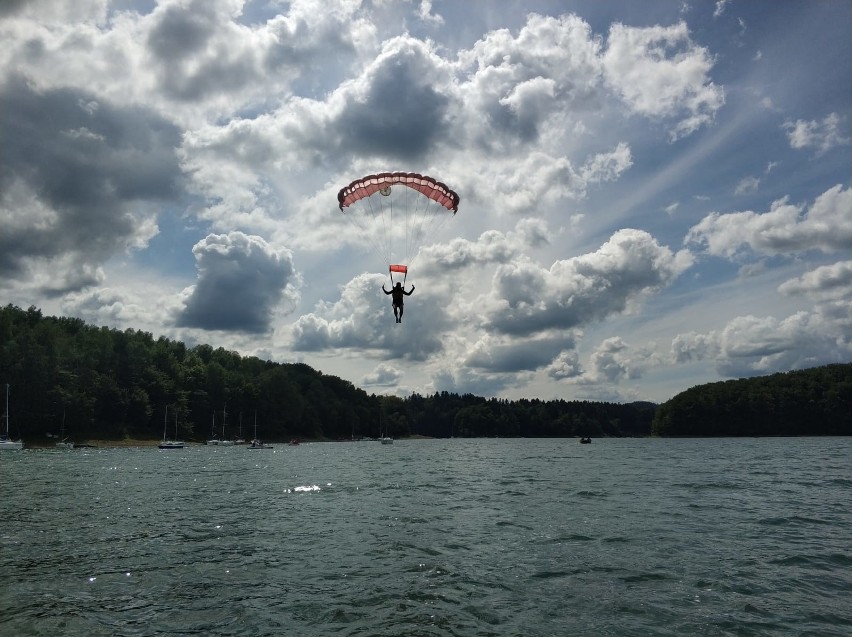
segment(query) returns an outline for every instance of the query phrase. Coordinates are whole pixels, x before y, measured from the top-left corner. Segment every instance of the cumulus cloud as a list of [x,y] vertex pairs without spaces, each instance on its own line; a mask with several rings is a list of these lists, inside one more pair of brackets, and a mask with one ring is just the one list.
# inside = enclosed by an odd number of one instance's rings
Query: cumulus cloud
[[389,387],[396,386],[402,376],[402,372],[397,368],[387,363],[380,363],[368,374],[363,377],[362,382],[363,386],[372,386]]
[[852,137],[843,134],[841,127],[841,119],[837,113],[831,113],[821,121],[807,120],[786,121],[783,126],[787,131],[788,139],[792,148],[796,149],[815,148],[819,156],[837,146],[852,144]]
[[464,127],[479,145],[490,150],[506,149],[518,144],[527,144],[540,138],[542,132],[553,119],[562,120],[571,113],[590,109],[600,100],[600,45],[587,22],[575,15],[548,17],[531,14],[515,38],[507,29],[492,31],[476,42],[472,48],[459,54],[458,73],[462,80],[459,85]]
[[56,294],[102,283],[101,265],[115,254],[128,249],[144,247],[157,232],[155,205],[165,200],[179,201],[183,189],[175,150],[180,141],[179,129],[145,108],[115,106],[78,89],[38,90],[23,78],[17,76],[0,86],[0,128],[3,132],[3,151],[0,155],[0,217],[4,224],[0,239],[0,272],[4,278],[28,280],[42,276],[50,280],[43,288]]
[[477,179],[465,182],[466,194],[471,198],[487,202],[495,212],[522,215],[529,215],[562,199],[578,200],[584,199],[591,184],[615,180],[632,165],[631,151],[627,144],[620,143],[611,151],[597,154],[589,158],[577,169],[568,158],[555,156],[539,151],[534,151],[510,161],[493,160]]
[[692,332],[683,334],[679,334],[672,340],[671,351],[674,360],[679,363],[683,363],[715,357],[719,351],[719,346],[718,335],[714,332],[703,334]]
[[425,247],[421,252],[424,273],[457,270],[477,265],[508,263],[529,248],[535,248],[549,243],[550,232],[544,220],[527,218],[519,221],[513,231],[506,233],[495,230],[490,230],[483,233],[474,241],[459,238]]
[[555,353],[567,349],[572,349],[575,345],[573,333],[553,335],[549,335],[526,338],[511,338],[487,334],[483,336],[468,349],[463,358],[463,365],[492,373],[499,373],[537,370],[548,365],[553,361]]
[[628,356],[629,347],[621,337],[613,337],[603,341],[590,358],[595,377],[615,384],[626,378],[635,378],[641,375],[643,368]]
[[844,261],[833,264],[816,268],[795,279],[788,280],[779,286],[778,291],[783,294],[793,296],[804,296],[820,300],[831,299],[841,299],[852,300],[852,261]]
[[677,336],[672,342],[672,352],[678,362],[706,359],[714,360],[719,374],[726,377],[737,377],[758,375],[848,361],[852,355],[852,341],[846,336],[852,326],[847,303],[844,315],[834,315],[821,311],[796,313],[786,318],[743,316],[732,319],[721,331],[702,334],[691,333]]
[[717,362],[719,372],[725,376],[732,377],[811,367],[823,364],[848,360],[852,352],[848,344],[841,348],[834,330],[826,330],[827,325],[818,315],[805,312],[800,312],[781,320],[771,317],[760,318],[752,316],[738,317],[729,322],[720,335],[720,358]]
[[768,212],[758,213],[750,211],[721,214],[715,212],[707,216],[689,230],[684,242],[703,245],[710,254],[734,259],[745,246],[760,254],[788,254],[812,250],[827,252],[852,249],[852,189],[837,185],[820,195],[807,210],[803,207],[790,204],[786,198],[774,202]]
[[634,112],[650,117],[674,117],[679,119],[670,134],[672,141],[685,136],[712,121],[716,112],[724,103],[724,90],[709,80],[709,73],[713,65],[713,59],[705,48],[695,45],[690,38],[686,23],[682,22],[672,26],[639,28],[616,24],[611,27],[603,60],[604,71],[609,82]]
[[583,372],[582,366],[580,365],[578,353],[574,350],[566,350],[558,353],[546,368],[546,372],[548,376],[556,380],[561,380],[574,378],[580,376]]
[[428,391],[446,391],[459,394],[471,394],[481,396],[498,396],[508,385],[517,388],[522,386],[531,376],[530,374],[490,373],[463,367],[440,367],[433,373],[428,387]]
[[498,267],[492,282],[492,289],[485,300],[485,325],[504,334],[531,334],[551,329],[568,329],[624,311],[644,297],[665,287],[691,265],[692,257],[685,251],[674,253],[668,248],[660,245],[648,233],[639,230],[625,229],[617,232],[596,252],[556,262],[547,270],[523,258]]
[[181,327],[193,327],[209,330],[225,330],[250,333],[264,333],[272,329],[273,310],[283,301],[295,302],[298,282],[291,252],[285,249],[276,249],[260,237],[246,235],[240,232],[233,232],[226,235],[209,235],[194,246],[193,250],[198,270],[198,283],[184,291],[183,306],[176,318],[176,324]]
[[94,288],[83,292],[67,294],[61,301],[61,307],[64,314],[79,317],[93,324],[98,325],[129,324],[140,318],[142,313],[142,308],[121,291],[107,288]]

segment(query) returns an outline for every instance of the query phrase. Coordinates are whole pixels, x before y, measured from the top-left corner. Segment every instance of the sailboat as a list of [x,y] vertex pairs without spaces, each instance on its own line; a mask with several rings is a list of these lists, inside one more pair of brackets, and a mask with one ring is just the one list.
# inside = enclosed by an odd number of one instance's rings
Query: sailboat
[[379,438],[380,442],[384,445],[393,444],[393,438],[387,435],[387,429],[383,435],[381,430],[382,428],[382,423],[381,414],[380,412],[379,423]]
[[0,436],[0,450],[23,450],[23,444],[22,440],[13,441],[9,435],[9,385],[7,382],[6,387],[6,406],[4,416],[6,422],[5,433]]
[[229,440],[225,438],[226,416],[227,418],[226,404],[223,411],[222,434],[217,445],[222,446],[233,446],[234,444],[233,440]]
[[212,415],[211,438],[205,443],[209,446],[217,446],[220,442],[215,433],[215,410]]
[[65,409],[63,409],[63,415],[59,442],[54,443],[57,449],[74,449],[74,442],[68,442],[67,438],[66,438],[64,433],[65,429]]
[[257,436],[257,422],[256,413],[255,411],[254,433],[254,437],[250,444],[245,448],[250,449],[271,449],[274,447],[272,445],[268,445],[262,442]]
[[[183,449],[185,446],[185,442],[178,440],[168,440],[166,431],[167,427],[167,421],[168,407],[166,405],[164,419],[164,433],[162,442],[158,446],[159,449]],[[175,428],[176,434],[175,438],[177,438],[177,412],[175,415]]]
[[246,442],[244,438],[242,432],[242,412],[240,412],[239,417],[239,429],[238,436],[234,440],[234,445],[242,445]]

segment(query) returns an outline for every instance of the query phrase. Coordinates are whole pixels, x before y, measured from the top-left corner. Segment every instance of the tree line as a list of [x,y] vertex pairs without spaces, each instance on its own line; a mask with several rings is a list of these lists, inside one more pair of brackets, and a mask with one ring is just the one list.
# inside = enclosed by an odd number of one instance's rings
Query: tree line
[[658,407],[652,425],[654,435],[662,436],[745,436],[852,435],[852,362],[757,377],[698,385],[682,392]]
[[0,385],[10,384],[10,425],[12,434],[36,443],[58,434],[64,420],[67,434],[74,439],[158,439],[166,426],[185,440],[202,441],[214,434],[235,437],[241,425],[244,437],[252,436],[256,421],[259,435],[268,440],[378,437],[380,430],[396,437],[414,435],[441,437],[521,436],[529,437],[610,436],[650,435],[655,406],[651,403],[618,404],[605,402],[526,399],[515,401],[444,392],[403,398],[371,394],[338,377],[321,373],[305,364],[272,362],[203,344],[188,348],[184,343],[132,329],[121,330],[92,326],[77,318],[44,316],[35,306],[25,310],[10,304],[0,310]]
[[58,434],[64,419],[67,432],[73,439],[156,439],[162,436],[168,409],[168,430],[187,440],[203,441],[211,435],[236,437],[241,425],[244,437],[252,436],[256,421],[259,435],[268,440],[377,438],[381,431],[393,436],[470,437],[693,436],[852,435],[852,363],[828,365],[810,369],[694,386],[662,404],[525,399],[512,401],[443,391],[426,396],[415,393],[405,398],[370,394],[345,380],[299,363],[276,363],[203,344],[188,348],[184,343],[132,329],[121,330],[92,326],[77,318],[44,316],[35,306],[25,310],[10,304],[0,310],[0,391],[10,384],[10,433],[36,443]]

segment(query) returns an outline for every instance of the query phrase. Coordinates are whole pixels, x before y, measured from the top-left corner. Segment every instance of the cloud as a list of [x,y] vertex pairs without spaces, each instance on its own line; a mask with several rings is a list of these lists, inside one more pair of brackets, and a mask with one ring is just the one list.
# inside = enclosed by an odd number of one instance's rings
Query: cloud
[[0,155],[0,219],[4,220],[0,239],[0,275],[23,280],[46,278],[43,290],[56,294],[98,284],[104,279],[99,267],[110,257],[125,250],[144,247],[157,232],[156,205],[166,201],[179,201],[182,196],[182,183],[176,152],[181,136],[176,127],[145,108],[115,106],[87,92],[75,89],[39,90],[19,76],[0,86],[0,128],[3,132],[3,151]]
[[717,0],[715,4],[713,15],[714,18],[719,18],[724,12],[729,0]]
[[474,343],[464,355],[462,365],[492,373],[532,371],[545,367],[553,361],[555,353],[568,349],[573,349],[575,343],[573,334],[548,335],[529,338],[509,338],[487,334]]
[[480,396],[496,396],[509,386],[520,388],[532,377],[528,374],[494,373],[484,373],[480,371],[463,367],[442,367],[433,373],[427,391],[445,391],[460,394],[470,394]]
[[732,378],[766,374],[848,361],[852,355],[852,341],[848,337],[852,323],[847,302],[844,313],[835,315],[822,311],[796,313],[784,319],[772,317],[739,316],[729,321],[722,330],[702,334],[692,333],[679,335],[672,341],[672,352],[677,362],[707,359],[715,360],[717,371],[721,376]]
[[484,300],[485,325],[503,334],[528,335],[551,329],[569,329],[625,311],[644,297],[665,287],[692,264],[692,258],[686,250],[674,254],[669,248],[660,245],[647,233],[640,230],[625,229],[618,231],[596,252],[556,262],[548,270],[523,259],[498,267],[492,282],[492,290]]
[[79,317],[95,325],[132,324],[141,317],[143,311],[141,306],[136,304],[120,291],[107,288],[96,288],[77,293],[68,294],[62,300],[61,305],[63,312],[67,315]]
[[739,195],[751,193],[757,191],[760,183],[760,179],[755,177],[750,176],[742,179],[736,186],[734,194]]
[[295,302],[298,281],[291,252],[285,249],[275,249],[260,237],[246,235],[240,232],[232,232],[226,235],[209,235],[192,247],[198,270],[198,283],[184,291],[183,306],[176,317],[176,325],[180,327],[193,327],[209,330],[224,330],[249,333],[263,333],[271,331],[273,311],[282,301]]
[[556,380],[561,380],[579,377],[583,372],[582,367],[579,362],[579,358],[577,352],[573,350],[567,350],[558,353],[546,368],[546,372],[548,376]]
[[551,234],[545,221],[541,219],[524,218],[517,223],[513,232],[505,233],[495,230],[490,230],[483,233],[474,241],[458,238],[445,243],[440,243],[425,247],[421,252],[422,268],[423,273],[458,270],[474,266],[481,266],[492,264],[508,263],[523,253],[525,249],[539,247],[549,243]]
[[795,296],[804,296],[815,299],[822,300],[840,299],[852,300],[852,261],[842,261],[831,265],[821,266],[810,271],[798,278],[789,280],[779,286],[778,291],[784,295]]
[[787,120],[782,127],[787,130],[787,135],[791,147],[795,149],[816,148],[818,157],[836,146],[852,144],[852,137],[843,135],[840,117],[835,113],[831,113],[821,121],[811,120],[812,121],[799,120],[792,122]]
[[347,85],[347,97],[341,110],[328,122],[332,127],[333,138],[344,148],[361,156],[374,156],[411,161],[423,157],[443,139],[450,100],[440,88],[447,81],[439,77],[441,64],[426,44],[411,38],[400,37],[386,43],[382,52],[367,69],[361,81]]
[[616,383],[628,378],[636,378],[640,376],[643,370],[642,366],[637,365],[627,354],[629,347],[621,337],[613,337],[603,341],[591,357],[592,367],[595,377],[612,383]]
[[369,387],[372,386],[389,387],[396,386],[402,376],[402,372],[397,368],[386,363],[380,363],[368,374],[363,377],[362,384]]
[[681,22],[673,26],[638,28],[615,24],[611,27],[603,60],[603,66],[607,80],[635,113],[654,118],[669,117],[680,118],[669,134],[672,141],[687,135],[712,121],[716,112],[725,103],[724,90],[710,81],[708,75],[713,65],[713,59],[705,48],[697,46],[691,41],[686,23]]
[[760,318],[752,316],[737,317],[728,323],[719,336],[720,357],[717,361],[717,368],[720,374],[729,377],[744,376],[811,367],[830,363],[847,361],[852,354],[852,349],[847,345],[840,348],[835,330],[828,330],[825,322],[819,315],[806,312],[800,312],[781,320],[771,317]]
[[589,24],[574,14],[551,18],[531,13],[515,38],[506,28],[487,33],[469,49],[459,52],[457,70],[462,128],[473,141],[487,151],[507,150],[518,145],[527,145],[540,139],[549,122],[560,122],[562,126],[576,118],[576,113],[589,110],[600,100],[600,43],[592,34]]
[[812,250],[827,252],[852,249],[852,189],[837,185],[822,193],[808,209],[790,204],[786,198],[774,202],[768,212],[756,213],[751,211],[722,214],[715,212],[707,216],[689,230],[684,242],[705,246],[709,254],[731,258],[736,257],[744,246],[760,254],[788,254]]
[[714,332],[703,334],[692,332],[683,334],[679,334],[672,340],[671,351],[673,357],[676,362],[682,363],[710,358],[717,356],[719,351],[718,335]]

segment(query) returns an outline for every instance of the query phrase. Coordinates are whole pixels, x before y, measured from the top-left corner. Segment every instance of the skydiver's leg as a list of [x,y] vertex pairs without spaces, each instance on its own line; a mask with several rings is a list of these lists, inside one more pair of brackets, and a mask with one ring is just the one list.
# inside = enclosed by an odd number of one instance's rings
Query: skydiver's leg
[[399,321],[397,304],[396,306],[395,304],[391,307],[393,307],[393,310],[396,322],[398,323]]
[[402,318],[404,309],[404,307],[405,306],[401,305],[399,307],[399,317],[398,322],[402,323],[401,322]]

